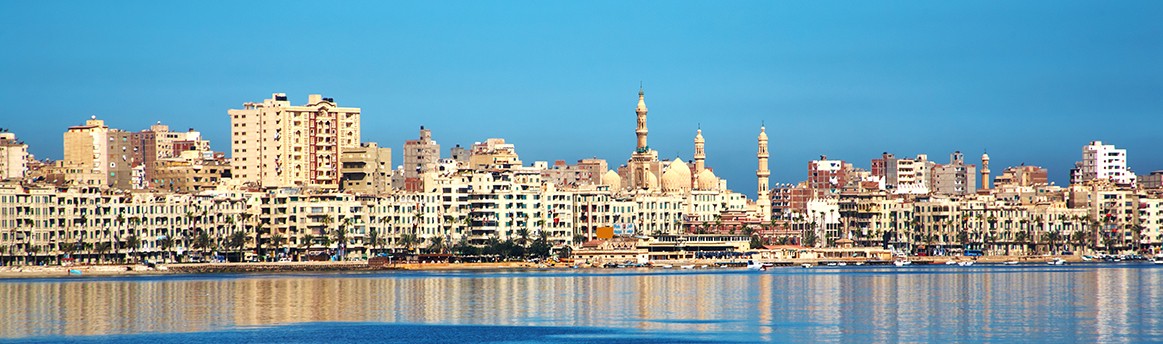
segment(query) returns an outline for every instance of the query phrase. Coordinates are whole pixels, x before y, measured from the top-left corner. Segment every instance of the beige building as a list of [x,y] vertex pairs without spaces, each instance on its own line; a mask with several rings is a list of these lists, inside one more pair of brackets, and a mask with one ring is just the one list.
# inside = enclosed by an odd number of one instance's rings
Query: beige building
[[106,187],[109,170],[108,151],[108,136],[109,128],[100,120],[93,116],[82,125],[69,127],[63,136],[64,142],[64,154],[63,165],[67,182],[77,185],[95,187]]
[[382,148],[374,143],[363,143],[357,148],[346,150],[341,154],[342,191],[350,193],[371,194],[386,194],[392,190],[391,179],[392,169],[391,148]]
[[232,109],[228,111],[232,128],[232,166],[234,170],[234,177],[245,183],[257,186],[292,186],[337,189],[340,183],[340,156],[344,150],[360,148],[360,108],[339,107],[332,98],[325,98],[317,94],[309,95],[307,104],[293,107],[284,93],[277,93],[259,103],[245,103],[243,109]]
[[506,168],[520,167],[522,163],[516,152],[513,144],[506,143],[504,139],[500,138],[490,138],[483,142],[474,143],[471,148],[471,152],[469,158],[469,168],[473,169]]
[[160,159],[155,169],[154,189],[180,193],[194,193],[216,189],[231,177],[231,168],[228,160],[221,153],[208,157],[198,152],[188,151],[175,158]]
[[964,156],[961,152],[957,151],[950,155],[950,164],[935,165],[932,171],[932,193],[940,195],[967,195],[976,193],[976,186],[977,174],[975,165],[965,163]]
[[[440,159],[440,146],[436,141],[432,139],[431,130],[421,126],[419,139],[415,140],[407,140],[404,145],[403,160],[404,179],[416,178],[422,173],[435,171],[437,165]],[[402,184],[395,187],[402,188]]]
[[23,178],[27,169],[26,165],[29,156],[27,150],[28,146],[22,142],[18,141],[14,133],[6,132],[0,132],[0,180],[19,179]]

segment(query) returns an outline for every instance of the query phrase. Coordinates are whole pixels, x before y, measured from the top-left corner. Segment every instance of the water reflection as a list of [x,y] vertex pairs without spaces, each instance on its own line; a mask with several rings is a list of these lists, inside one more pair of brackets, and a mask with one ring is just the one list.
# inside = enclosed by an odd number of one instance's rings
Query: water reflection
[[814,269],[778,269],[771,274],[736,271],[640,273],[598,271],[505,273],[394,273],[367,275],[292,276],[175,276],[89,280],[0,281],[0,337],[67,336],[161,332],[189,332],[307,322],[355,322],[612,327],[657,332],[690,332],[716,338],[751,341],[858,341],[867,342],[990,341],[1032,338],[1048,341],[1126,342],[1163,340],[1163,294],[1156,288],[1163,283],[1163,270],[1145,266],[1116,267],[949,267]]

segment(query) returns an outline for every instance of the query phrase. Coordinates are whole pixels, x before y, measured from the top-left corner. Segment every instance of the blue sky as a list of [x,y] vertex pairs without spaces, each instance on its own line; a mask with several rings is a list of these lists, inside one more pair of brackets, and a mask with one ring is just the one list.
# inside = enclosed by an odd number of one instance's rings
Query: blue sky
[[646,84],[651,145],[664,157],[691,159],[694,130],[701,124],[707,141],[708,164],[736,190],[754,195],[755,140],[760,122],[766,122],[771,139],[773,183],[804,180],[807,161],[823,154],[864,167],[884,150],[904,157],[924,153],[941,163],[956,149],[975,157],[988,148],[994,171],[1023,163],[1045,166],[1060,185],[1086,142],[1099,139],[1129,149],[1130,166],[1139,174],[1163,168],[1163,1],[1082,2],[1060,1],[999,2],[979,1],[905,2],[517,2],[297,2],[293,1],[197,2],[77,2],[8,2],[2,14],[0,69],[0,126],[15,131],[38,157],[61,158],[61,132],[95,114],[117,129],[142,130],[158,119],[178,129],[193,127],[205,133],[217,150],[229,151],[229,123],[225,110],[284,91],[298,105],[314,92],[363,109],[363,139],[398,149],[425,124],[444,148],[500,136],[515,144],[524,161],[601,157],[615,165],[624,163],[634,148],[634,108],[639,81]]

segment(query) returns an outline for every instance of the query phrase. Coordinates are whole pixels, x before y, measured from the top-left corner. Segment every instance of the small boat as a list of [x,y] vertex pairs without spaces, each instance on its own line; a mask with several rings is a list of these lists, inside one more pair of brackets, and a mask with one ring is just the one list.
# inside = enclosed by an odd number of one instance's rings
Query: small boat
[[830,262],[825,265],[829,266],[837,266],[838,264],[834,262]]
[[893,264],[898,267],[906,266],[907,265],[911,265],[912,261],[896,260],[898,261],[894,261]]
[[1012,261],[1008,261],[1002,263],[1005,265],[1016,265],[1019,263],[1016,261],[1010,260]]
[[1049,265],[1065,265],[1066,261],[1064,259],[1060,258],[1055,258],[1049,261],[1047,261],[1048,266]]
[[856,263],[855,264],[855,265],[860,266],[866,265],[865,264],[865,262],[858,262]]
[[1153,260],[1152,263],[1156,265],[1163,265],[1163,258],[1157,258]]
[[69,269],[68,272],[69,275],[82,275],[82,271],[77,269]]
[[660,266],[665,269],[669,269],[673,268],[673,265],[667,264],[662,265]]
[[1081,258],[1083,261],[1088,262],[1092,261],[1094,258],[1088,255],[1083,255]]
[[950,261],[945,262],[945,265],[958,265],[959,263],[957,261],[953,260],[948,260]]
[[805,268],[812,268],[812,264],[808,263],[804,263],[800,265],[802,266],[800,267]]
[[695,265],[691,264],[693,265],[683,265],[679,267],[682,269],[694,269]]
[[759,271],[764,271],[767,269],[767,265],[749,260],[748,263],[747,268],[748,270]]
[[840,262],[836,264],[839,266],[845,266],[848,264],[845,262]]
[[972,261],[961,261],[963,262],[958,262],[957,265],[959,266],[966,267],[971,266],[975,263]]

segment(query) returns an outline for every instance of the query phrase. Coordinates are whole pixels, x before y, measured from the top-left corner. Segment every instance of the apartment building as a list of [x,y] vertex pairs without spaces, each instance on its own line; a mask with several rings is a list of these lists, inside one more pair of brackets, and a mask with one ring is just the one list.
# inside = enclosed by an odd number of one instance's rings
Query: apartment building
[[293,106],[284,93],[276,93],[261,102],[250,102],[243,104],[243,109],[232,109],[228,111],[231,121],[232,163],[235,178],[251,185],[267,187],[302,187],[337,190],[341,184],[340,158],[343,151],[360,147],[360,108],[342,107],[332,98],[325,98],[317,94],[309,95],[307,103],[300,106]]

